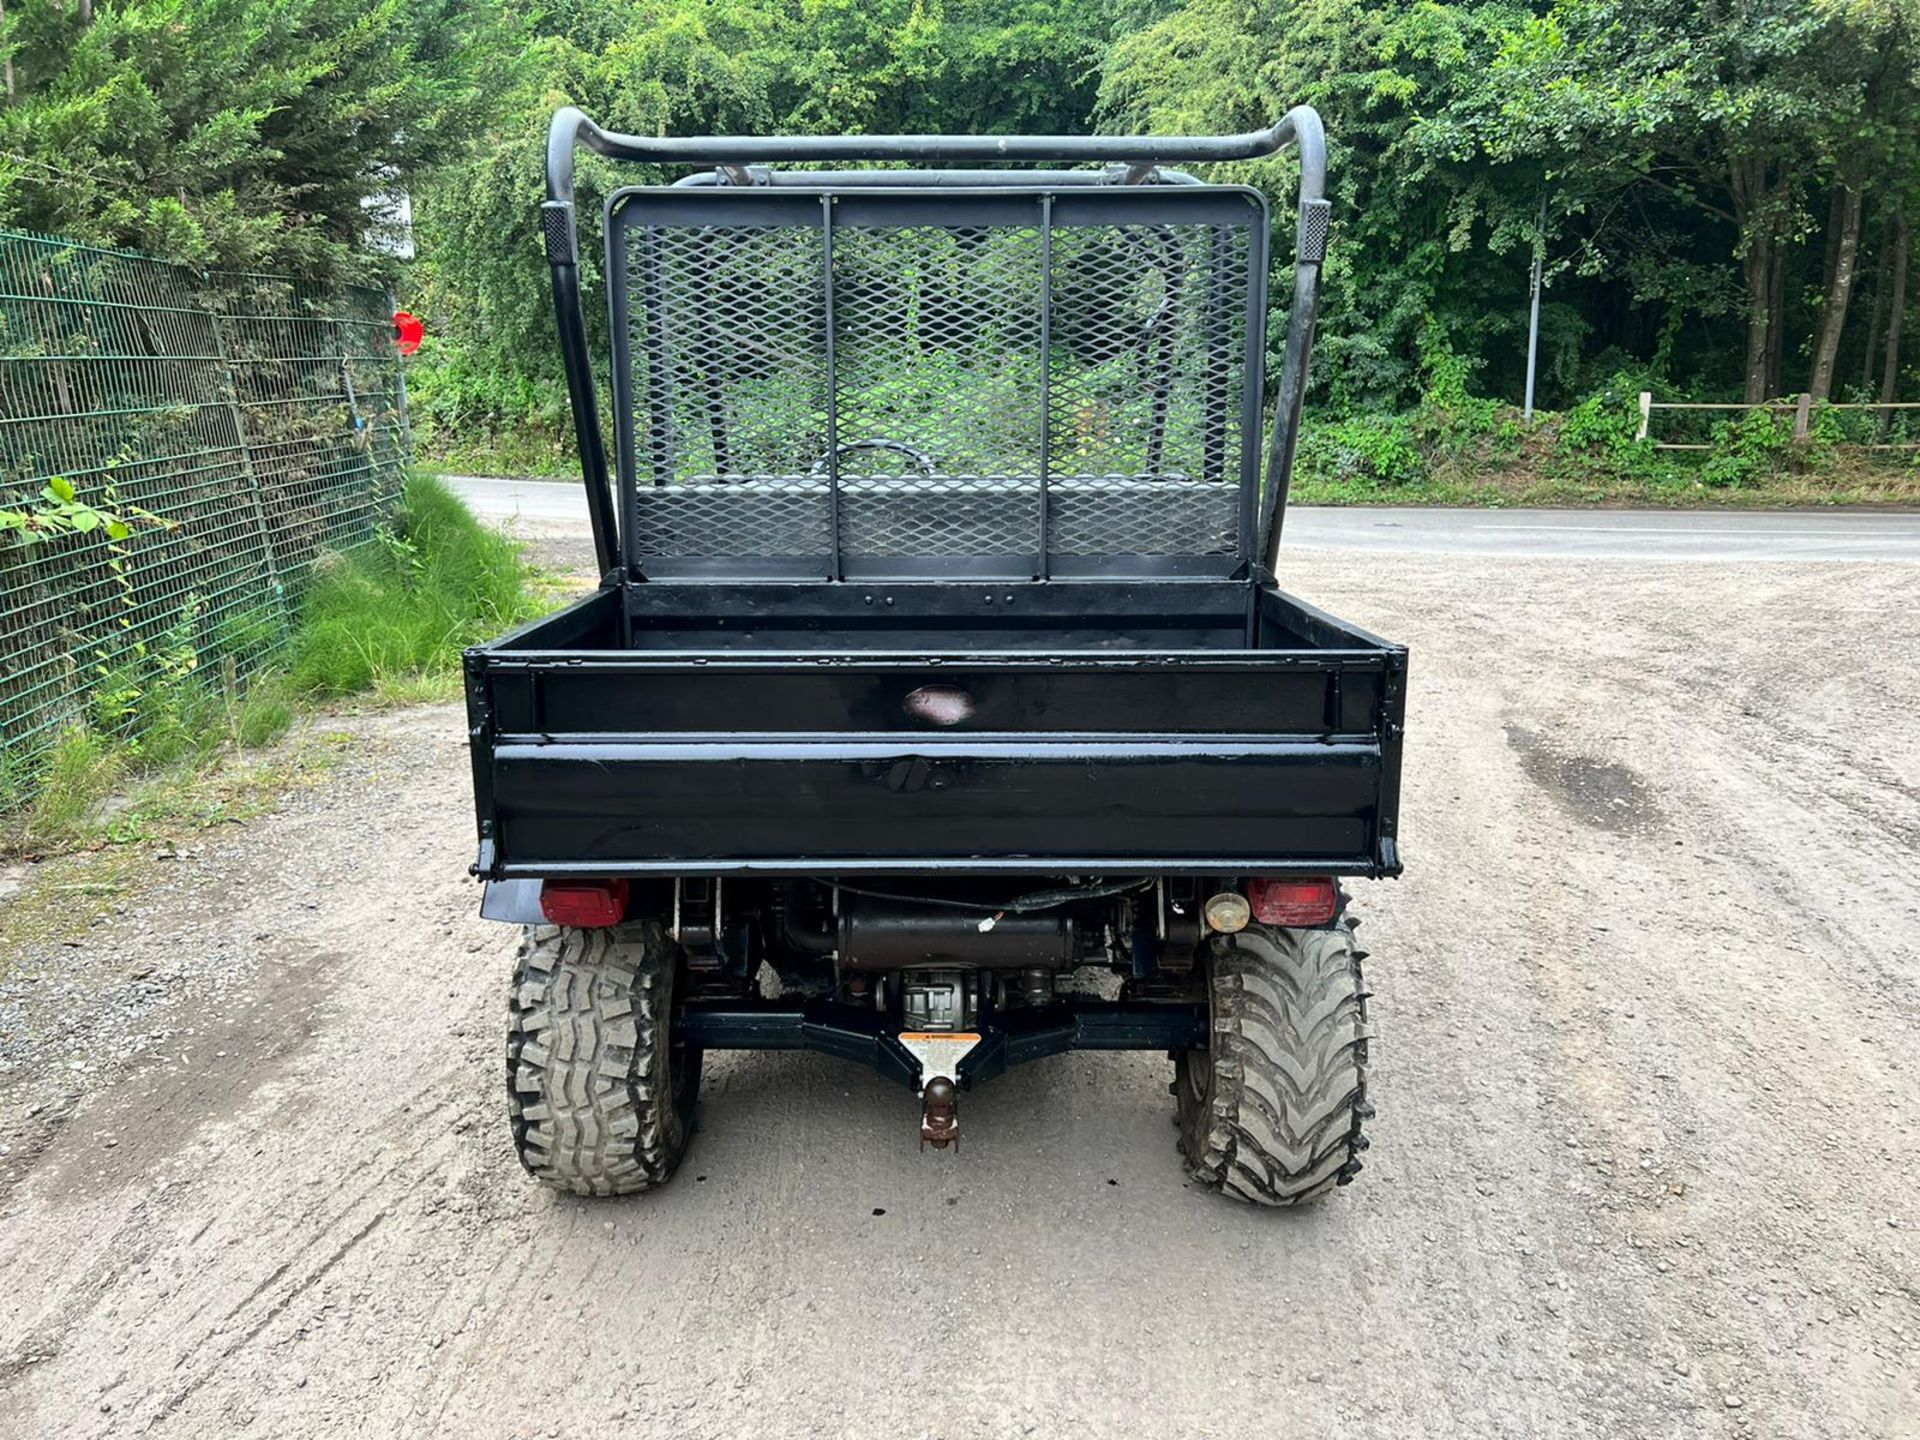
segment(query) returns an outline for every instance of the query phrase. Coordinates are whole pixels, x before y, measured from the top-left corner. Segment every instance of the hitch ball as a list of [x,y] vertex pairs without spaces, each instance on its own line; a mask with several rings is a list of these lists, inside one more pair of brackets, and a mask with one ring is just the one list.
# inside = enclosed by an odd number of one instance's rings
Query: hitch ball
[[950,1144],[957,1145],[958,1135],[957,1112],[957,1088],[951,1079],[941,1076],[930,1080],[923,1093],[922,1147],[930,1143],[937,1149],[944,1149]]

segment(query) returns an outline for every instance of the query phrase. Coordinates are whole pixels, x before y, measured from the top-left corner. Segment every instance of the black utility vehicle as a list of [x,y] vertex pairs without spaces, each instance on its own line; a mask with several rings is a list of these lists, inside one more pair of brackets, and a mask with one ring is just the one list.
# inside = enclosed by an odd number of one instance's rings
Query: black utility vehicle
[[[1199,1182],[1258,1205],[1313,1200],[1358,1171],[1366,1104],[1366,995],[1337,876],[1394,876],[1406,652],[1280,592],[1272,579],[1328,232],[1322,125],[1302,107],[1268,131],[1228,138],[849,137],[644,139],[608,133],[571,108],[552,123],[544,231],[602,584],[589,598],[465,657],[485,915],[529,925],[514,977],[507,1054],[512,1133],[524,1164],[540,1179],[580,1193],[631,1193],[666,1181],[687,1147],[704,1051],[809,1048],[868,1065],[919,1095],[922,1144],[957,1141],[959,1095],[1014,1065],[1077,1048],[1168,1052],[1182,1152]],[[604,208],[617,485],[610,485],[581,308],[573,168],[577,145],[619,160],[702,167],[671,184],[619,189]],[[1290,314],[1269,445],[1264,446],[1270,215],[1259,191],[1198,182],[1165,164],[1265,157],[1293,143],[1302,160]]]

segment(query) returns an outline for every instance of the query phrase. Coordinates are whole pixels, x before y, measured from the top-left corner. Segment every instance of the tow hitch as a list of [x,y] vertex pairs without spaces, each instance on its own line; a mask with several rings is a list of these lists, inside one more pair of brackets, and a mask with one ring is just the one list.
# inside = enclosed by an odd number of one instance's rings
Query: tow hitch
[[958,1065],[982,1041],[980,1033],[963,1031],[905,1031],[898,1035],[899,1043],[920,1063],[919,1089],[923,1102],[921,1145],[943,1149],[958,1145],[957,1086]]
[[[706,1052],[730,1050],[812,1050],[868,1065],[881,1075],[913,1090],[922,1097],[921,1143],[941,1150],[958,1144],[958,1093],[993,1079],[1011,1067],[1074,1050],[1205,1051],[1209,1043],[1208,1006],[1192,1001],[1111,1001],[1065,993],[1048,1004],[980,1016],[949,1006],[941,1010],[916,1001],[906,1012],[918,1028],[897,1030],[874,1008],[818,999],[799,1005],[783,1000],[735,1001],[696,1000],[677,1012],[674,1035],[687,1048]],[[975,1028],[950,1030],[925,1027],[948,1013]]]

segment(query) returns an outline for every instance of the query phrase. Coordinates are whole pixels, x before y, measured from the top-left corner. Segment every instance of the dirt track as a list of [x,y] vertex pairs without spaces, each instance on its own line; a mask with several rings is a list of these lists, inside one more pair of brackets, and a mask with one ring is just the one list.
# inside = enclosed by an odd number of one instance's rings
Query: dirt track
[[1360,1182],[1311,1214],[1255,1214],[1183,1188],[1160,1060],[1067,1056],[1014,1073],[969,1099],[959,1157],[917,1154],[909,1099],[874,1076],[808,1054],[711,1058],[699,1136],[678,1181],[655,1197],[589,1204],[534,1189],[513,1163],[504,1132],[500,1039],[511,934],[476,920],[461,731],[450,708],[358,720],[351,759],[331,781],[176,863],[81,945],[16,954],[0,997],[0,1434],[224,1436],[1198,1436],[1920,1436],[1920,568],[1900,565],[1579,565],[1315,555],[1289,563],[1291,589],[1414,646],[1403,882],[1359,887],[1377,1031],[1375,1144]]

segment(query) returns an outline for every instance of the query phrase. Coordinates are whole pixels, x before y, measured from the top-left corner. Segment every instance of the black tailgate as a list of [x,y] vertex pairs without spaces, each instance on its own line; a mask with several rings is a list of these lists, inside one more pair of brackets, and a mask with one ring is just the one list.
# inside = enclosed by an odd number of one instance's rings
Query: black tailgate
[[[847,873],[878,870],[1149,871],[1397,873],[1393,829],[1404,652],[1353,651],[971,656],[581,653],[474,653],[468,664],[485,873],[496,877],[707,872]],[[927,693],[943,696],[945,726],[928,717]]]

